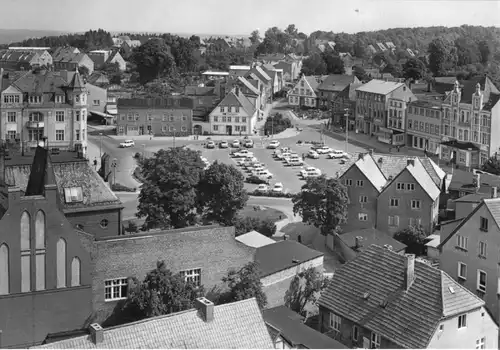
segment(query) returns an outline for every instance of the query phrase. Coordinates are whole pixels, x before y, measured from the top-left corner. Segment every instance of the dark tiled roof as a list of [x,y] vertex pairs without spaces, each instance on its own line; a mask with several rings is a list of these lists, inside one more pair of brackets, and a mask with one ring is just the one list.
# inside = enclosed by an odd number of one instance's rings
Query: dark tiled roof
[[455,202],[460,202],[475,203],[479,203],[483,200],[481,199],[489,198],[490,196],[490,194],[484,193],[473,193],[461,197],[457,199],[455,199]]
[[275,335],[279,334],[289,342],[293,346],[299,348],[302,346],[308,349],[346,349],[346,346],[326,335],[319,332],[303,323],[303,317],[291,310],[285,306],[280,306],[269,309],[263,311],[263,316],[266,323],[271,326],[269,331]]
[[490,94],[500,94],[498,90],[492,82],[486,75],[481,77],[475,77],[469,80],[464,80],[460,82],[461,86],[461,103],[472,103],[472,97],[476,90],[476,86],[479,82],[480,88],[483,93],[484,97],[484,102],[487,103],[490,99]]
[[187,86],[186,85],[184,94],[188,96],[214,96],[215,94],[215,87],[207,87],[191,86]]
[[[338,236],[348,246],[353,249],[358,248],[362,251],[374,244],[382,247],[389,244],[395,252],[399,252],[405,249],[407,246],[393,238],[392,236],[384,232],[378,230],[374,228],[365,229],[344,233]],[[356,246],[356,237],[362,237],[362,247],[357,247]]]
[[332,74],[327,77],[317,88],[320,91],[329,91],[338,92],[342,91],[357,79],[354,75],[350,75]]
[[495,93],[491,93],[488,100],[487,100],[483,106],[483,110],[490,111],[497,103],[500,99],[500,94]]
[[295,241],[287,240],[261,247],[256,250],[255,260],[259,266],[261,277],[264,277],[292,267],[322,256],[323,256],[323,253],[309,248]]
[[[312,76],[304,76],[304,78],[309,84],[314,91],[316,91],[320,85],[321,81],[320,79],[321,79],[320,77]],[[318,81],[319,79],[320,81]]]
[[54,72],[36,73],[30,72],[22,76],[12,83],[18,89],[24,93],[34,94],[35,93],[56,93],[63,94],[64,92],[63,88],[67,86],[67,83],[63,77],[58,73]]
[[[405,262],[406,256],[378,246],[372,245],[351,261],[336,270],[332,280],[319,299],[319,305],[370,330],[377,333],[400,347],[422,349],[427,347],[442,318],[449,317],[470,311],[484,306],[484,302],[452,279],[449,275],[418,260],[414,261],[414,274],[415,278],[408,291],[404,290]],[[382,308],[384,302],[388,303]]]
[[170,96],[163,98],[138,98],[122,99],[118,99],[118,107],[146,108],[171,108],[176,109],[180,108],[193,109],[194,101],[190,98],[186,97]]
[[[475,189],[475,186],[473,185],[474,175],[472,172],[456,169],[453,173],[449,187],[450,190],[459,190],[464,188]],[[488,189],[487,193],[491,193],[489,191],[490,186],[495,186],[500,187],[500,176],[493,175],[487,174],[480,174],[480,187],[487,187]]]
[[433,78],[436,83],[440,83],[449,84],[453,86],[457,80],[457,78],[455,77],[435,77]]
[[205,322],[199,312],[195,309],[163,316],[151,318],[119,326],[103,329],[103,341],[98,344],[94,344],[89,335],[82,336],[36,347],[33,348],[64,349],[117,349],[121,348],[138,349],[215,349],[219,348],[236,349],[274,349],[272,341],[255,298],[244,300],[222,305],[214,306],[213,315],[213,321]]

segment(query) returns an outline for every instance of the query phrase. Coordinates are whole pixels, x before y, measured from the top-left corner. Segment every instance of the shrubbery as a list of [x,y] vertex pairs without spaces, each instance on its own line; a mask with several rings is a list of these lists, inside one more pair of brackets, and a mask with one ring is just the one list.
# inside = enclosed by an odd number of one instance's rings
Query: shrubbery
[[116,184],[112,184],[111,187],[112,191],[123,192],[136,192],[137,189],[126,186],[119,183],[114,183]]
[[252,217],[246,217],[242,218],[238,218],[235,223],[235,237],[255,230],[256,231],[268,237],[273,236],[276,232],[277,228],[274,222],[270,219],[263,219]]
[[246,183],[253,184],[269,184],[269,181],[265,179],[259,178],[260,177],[253,175],[249,175],[245,180]]
[[291,198],[295,195],[292,193],[276,192],[270,191],[264,192],[256,191],[252,191],[254,192],[249,192],[249,195],[252,196],[270,197],[283,198]]
[[284,117],[281,113],[277,113],[273,116],[271,116],[267,117],[264,127],[264,131],[266,135],[278,134],[279,133],[287,129],[292,127],[292,123],[289,118]]

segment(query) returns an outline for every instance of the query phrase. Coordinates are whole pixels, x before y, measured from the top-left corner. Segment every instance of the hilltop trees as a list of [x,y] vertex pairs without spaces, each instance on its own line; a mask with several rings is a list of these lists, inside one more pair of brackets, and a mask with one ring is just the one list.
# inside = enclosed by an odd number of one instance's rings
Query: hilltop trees
[[175,67],[175,61],[168,46],[163,39],[158,38],[154,38],[149,40],[134,51],[132,56],[132,60],[137,66],[137,70],[140,76],[140,82],[144,84],[160,77],[171,74]]
[[429,58],[429,68],[434,75],[435,76],[441,76],[446,74],[446,63],[449,62],[452,54],[452,49],[449,44],[442,39],[435,39],[430,43],[428,48]]
[[403,76],[405,79],[409,79],[413,81],[422,79],[425,76],[426,72],[426,67],[424,63],[420,60],[415,58],[412,58],[407,60],[403,66]]

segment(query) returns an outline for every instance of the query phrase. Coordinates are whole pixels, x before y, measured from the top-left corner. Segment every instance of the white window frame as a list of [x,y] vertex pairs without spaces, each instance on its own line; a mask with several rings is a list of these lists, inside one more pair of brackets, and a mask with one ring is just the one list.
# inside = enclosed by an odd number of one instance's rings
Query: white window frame
[[83,202],[83,195],[82,188],[80,187],[67,187],[69,188],[64,188],[65,198],[66,203],[74,203]]
[[65,120],[65,115],[64,111],[56,111],[55,114],[56,122],[64,122]]
[[361,221],[368,221],[368,214],[364,213],[358,213],[358,220]]
[[115,279],[108,279],[104,281],[105,286],[104,290],[104,294],[105,302],[127,299],[127,295],[123,295],[123,287],[126,287],[125,294],[129,293],[128,292],[128,278],[123,277]]
[[411,209],[414,210],[420,210],[421,208],[421,200],[416,199],[412,199],[411,202]]
[[353,325],[352,329],[351,338],[353,341],[357,342],[359,339],[359,327],[357,325]]
[[399,198],[392,197],[391,199],[390,197],[390,201],[389,206],[393,208],[395,208],[399,207]]
[[482,338],[476,340],[476,349],[485,349],[486,347],[486,337],[482,337]]
[[[460,262],[458,262],[458,269],[457,274],[458,278],[465,280],[467,279],[467,264]],[[464,274],[462,274],[462,266],[464,269]]]
[[362,203],[367,203],[367,196],[364,195],[360,195],[359,198],[359,202]]
[[65,130],[56,130],[56,141],[64,141],[65,139]]
[[381,335],[377,333],[373,332],[371,332],[370,347],[372,349],[378,349],[380,348],[381,340]]
[[467,327],[467,314],[463,314],[458,316],[458,329],[468,328]]
[[401,191],[399,190],[404,190],[405,188],[405,184],[400,182],[399,182],[397,183],[396,184],[396,190]]
[[463,236],[461,235],[457,235],[457,247],[461,248],[462,249],[467,250],[468,248],[468,237]]
[[201,277],[202,269],[200,268],[194,268],[196,269],[191,269],[180,271],[180,273],[186,282],[190,281],[194,283],[198,288],[201,284]]
[[331,312],[330,313],[330,328],[338,332],[340,332],[341,324],[341,317]]
[[[476,285],[477,290],[484,293],[486,292],[487,282],[487,274],[485,271],[481,270],[478,269],[477,272],[477,287]],[[484,274],[484,284],[480,284],[481,277],[480,279],[481,274]]]
[[406,186],[407,190],[410,191],[415,191],[415,184],[413,183],[407,183]]
[[482,241],[479,241],[479,246],[478,248],[479,252],[479,256],[483,258],[486,258],[487,254],[487,243]]
[[[13,111],[15,112],[9,111],[11,112],[7,112],[7,123],[16,123],[17,119],[17,112]],[[12,117],[14,118],[11,118]]]
[[363,187],[364,185],[364,180],[357,180],[356,182],[356,186],[359,187]]

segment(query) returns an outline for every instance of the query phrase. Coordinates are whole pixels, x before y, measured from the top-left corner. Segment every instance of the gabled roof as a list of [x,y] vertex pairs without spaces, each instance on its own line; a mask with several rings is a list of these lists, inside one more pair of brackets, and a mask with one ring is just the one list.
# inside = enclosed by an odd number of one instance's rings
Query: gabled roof
[[267,245],[276,243],[276,241],[256,231],[250,231],[250,232],[237,236],[235,239],[240,242],[250,247],[257,248]]
[[213,315],[213,320],[209,322],[204,321],[200,313],[195,309],[163,316],[155,317],[123,325],[103,329],[103,342],[96,344],[91,340],[91,336],[87,335],[39,346],[33,348],[64,349],[118,349],[122,348],[135,349],[216,349],[220,348],[235,349],[273,349],[274,347],[261,313],[255,298],[221,305],[214,306]]
[[412,164],[409,164],[405,167],[408,171],[414,178],[419,185],[420,185],[433,201],[437,199],[441,192],[440,188],[436,185],[427,171],[421,163],[419,158],[415,158]]
[[390,93],[400,87],[404,86],[406,84],[397,82],[392,82],[381,80],[374,79],[358,88],[357,91],[386,95]]
[[244,110],[251,117],[255,112],[255,108],[252,103],[248,99],[240,90],[238,94],[233,90],[228,93],[217,106],[238,106]]
[[260,91],[250,82],[245,78],[243,77],[239,77],[236,79],[240,82],[247,88],[255,94],[258,95],[260,95]]
[[352,166],[357,167],[362,174],[366,177],[379,193],[380,193],[387,182],[387,180],[378,166],[374,159],[371,155],[365,155],[361,154]]
[[20,77],[18,80],[17,80],[12,83],[16,88],[24,93],[32,94],[37,93],[64,93],[63,88],[67,86],[67,83],[63,77],[57,72],[53,72],[37,73],[30,72]]
[[69,84],[68,83],[68,88],[72,89],[73,90],[77,90],[79,91],[84,90],[84,84],[83,80],[80,75],[77,69],[75,73],[74,73],[72,78]]
[[332,74],[326,77],[317,88],[318,91],[327,91],[338,92],[342,91],[350,84],[354,82],[357,78],[353,75]]
[[[362,251],[368,248],[373,244],[383,247],[386,245],[391,246],[391,249],[396,252],[399,252],[406,249],[406,245],[393,238],[390,234],[380,231],[374,228],[365,229],[347,232],[342,234],[338,236],[346,245],[352,249],[357,249],[358,251]],[[360,247],[356,247],[356,240],[357,236],[361,238],[362,246]]]
[[184,94],[188,96],[211,96],[215,95],[215,87],[210,87],[190,86],[186,86],[185,89]]
[[313,91],[317,91],[319,85],[322,82],[317,80],[321,79],[316,76],[303,76],[303,78],[309,85],[312,89]]
[[[459,169],[453,171],[449,187],[450,190],[474,190],[476,193],[476,187],[473,183],[475,175],[471,172]],[[483,193],[490,193],[491,186],[495,186],[500,187],[500,176],[493,175],[487,174],[480,174],[480,188],[478,192]]]
[[324,255],[323,253],[309,248],[297,242],[289,240],[285,240],[257,248],[255,256],[255,260],[258,264],[261,277],[265,277],[281,271],[304,263]]
[[373,244],[351,261],[337,269],[326,289],[321,295],[318,304],[336,314],[380,335],[401,347],[422,349],[426,348],[442,319],[477,309],[484,306],[484,301],[456,282],[444,272],[417,260],[414,263],[414,274],[415,278],[408,291],[404,290],[405,266],[406,256]]
[[473,193],[458,198],[454,200],[454,202],[463,203],[480,203],[482,200],[490,197],[490,194],[484,193]]
[[255,71],[267,81],[269,82],[273,79],[259,66],[255,66]]
[[263,311],[263,316],[266,323],[271,326],[273,331],[281,336],[295,348],[318,349],[346,349],[347,347],[341,343],[326,335],[319,332],[303,323],[303,317],[293,311],[284,305],[272,308]]

